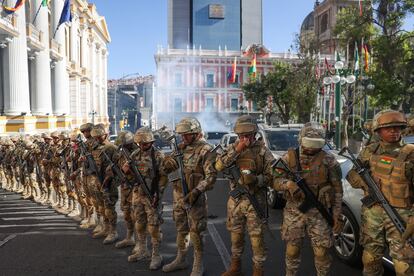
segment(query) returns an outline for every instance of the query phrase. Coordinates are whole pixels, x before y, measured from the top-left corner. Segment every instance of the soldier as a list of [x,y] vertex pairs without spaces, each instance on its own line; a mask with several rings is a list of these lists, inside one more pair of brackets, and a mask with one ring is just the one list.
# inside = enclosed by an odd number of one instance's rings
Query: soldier
[[[153,146],[155,140],[152,132],[148,127],[143,127],[138,130],[134,136],[134,140],[140,147],[132,153],[131,157],[134,161],[145,182],[135,186],[133,189],[132,199],[133,211],[135,220],[135,228],[137,235],[136,248],[136,252],[128,257],[128,261],[135,261],[143,259],[149,256],[147,245],[146,231],[148,230],[151,238],[152,249],[151,260],[149,270],[156,270],[161,267],[162,257],[159,252],[161,240],[161,233],[160,226],[162,223],[161,213],[162,209],[162,196],[165,188],[168,182],[168,178],[163,167],[164,158],[164,154]],[[124,171],[131,173],[129,165],[125,164],[123,167]],[[146,194],[142,185],[146,185],[150,194]]]
[[[76,143],[77,139],[80,134],[79,129],[75,129],[69,134],[70,144],[70,149],[67,156],[68,168],[69,168],[68,177],[71,182],[75,201],[72,212],[67,215],[70,217],[76,217],[80,216],[81,221],[86,218],[86,212],[87,206],[85,193],[81,184],[80,168],[78,160],[80,156],[80,152]],[[80,205],[81,210],[78,209]]]
[[38,184],[36,180],[35,165],[35,157],[36,157],[34,153],[35,149],[35,145],[32,141],[28,140],[27,140],[25,141],[24,142],[25,150],[22,156],[22,159],[25,164],[24,167],[25,179],[26,183],[25,186],[28,191],[27,192],[27,198],[33,199],[34,201],[39,202],[40,196],[40,190],[38,186]]
[[[382,259],[388,243],[390,257],[393,257],[394,267],[397,275],[414,275],[414,251],[406,242],[407,237],[413,237],[414,227],[414,213],[413,209],[414,195],[413,179],[414,173],[414,146],[403,142],[401,138],[401,131],[408,126],[405,116],[401,113],[390,109],[379,112],[374,118],[373,129],[378,135],[381,141],[369,145],[363,149],[358,158],[364,166],[369,167],[372,176],[390,205],[396,210],[407,224],[406,231],[402,236],[393,224],[380,203],[369,207],[363,204],[361,214],[361,243],[364,248],[362,259],[364,266],[363,275],[383,275]],[[368,194],[367,185],[355,171],[351,170],[347,177],[352,187],[364,190],[364,195]]]
[[5,151],[4,163],[5,169],[5,175],[7,183],[6,190],[11,191],[13,187],[14,182],[13,178],[12,161],[12,154],[14,150],[14,146],[13,142],[9,139],[6,139],[5,143],[4,141]]
[[292,171],[297,172],[305,179],[306,183],[326,209],[331,211],[334,223],[333,227],[330,227],[327,221],[316,208],[312,208],[303,214],[298,207],[303,203],[304,199],[303,193],[296,184],[296,183],[285,177],[284,173],[276,169],[280,174],[274,181],[274,189],[278,191],[282,191],[287,202],[284,211],[282,230],[282,239],[287,242],[286,249],[286,275],[296,275],[300,264],[300,253],[306,231],[311,240],[311,244],[314,252],[314,259],[317,275],[329,275],[330,268],[332,260],[329,251],[333,244],[333,233],[339,233],[342,227],[341,214],[341,208],[343,192],[341,178],[341,170],[339,164],[335,159],[333,155],[322,150],[325,142],[323,131],[307,124],[303,128],[300,133],[300,147],[296,149],[289,149],[287,153],[282,157]]
[[45,133],[41,135],[45,143],[43,150],[42,148],[41,156],[38,158],[42,161],[40,162],[43,175],[44,182],[47,189],[47,200],[42,204],[45,205],[51,205],[55,202],[53,202],[52,183],[51,177],[52,169],[52,165],[50,161],[51,160],[53,155],[52,150],[52,143],[53,139],[52,138],[49,134]]
[[406,129],[404,129],[404,131],[402,133],[403,136],[413,136],[414,134],[414,118],[412,118],[408,120],[408,124]]
[[[123,182],[125,183],[121,183],[121,188],[120,190],[121,194],[121,198],[120,207],[123,213],[127,231],[127,235],[123,240],[116,243],[115,248],[123,248],[135,245],[135,242],[133,237],[134,231],[134,220],[132,212],[132,191],[133,187],[127,182]],[[122,148],[126,155],[130,156],[132,152],[139,148],[135,142],[134,144],[134,136],[131,132],[127,131],[122,131],[118,136],[115,142],[115,145]],[[118,163],[120,167],[127,161],[122,155]]]
[[119,156],[116,146],[108,142],[107,137],[108,135],[105,129],[101,124],[93,127],[90,135],[95,139],[96,143],[92,150],[92,154],[97,166],[98,172],[97,178],[95,178],[94,185],[94,189],[96,189],[96,194],[99,193],[100,201],[95,207],[100,209],[104,219],[104,226],[102,230],[94,235],[94,238],[105,237],[103,244],[112,244],[118,239],[118,235],[116,227],[117,219],[117,214],[115,210],[115,206],[118,199],[117,179],[115,178],[110,166],[110,162],[114,163],[118,162]]
[[[189,117],[181,120],[176,126],[176,133],[181,135],[183,142],[178,145],[178,149],[183,155],[184,171],[189,193],[184,197],[180,179],[173,182],[173,214],[177,232],[177,255],[175,260],[163,267],[163,272],[170,272],[187,267],[186,256],[187,251],[186,242],[186,237],[189,233],[194,250],[194,259],[191,276],[202,275],[204,270],[203,263],[203,235],[206,229],[207,223],[207,198],[205,192],[212,189],[216,180],[216,171],[214,167],[215,154],[211,153],[212,147],[202,137],[202,131],[201,126],[197,119]],[[171,158],[166,158],[165,165],[168,171],[178,167],[176,162]],[[173,151],[173,155],[178,153]]]
[[[217,157],[215,167],[219,172],[235,165],[240,172],[240,179],[235,179],[235,175],[230,179],[231,189],[234,193],[240,187],[244,187],[259,203],[263,213],[266,207],[266,196],[267,186],[271,184],[273,179],[271,164],[274,159],[272,154],[262,141],[256,140],[257,125],[249,114],[238,117],[234,127],[234,132],[238,135],[238,139],[235,143],[230,145],[227,151]],[[227,228],[231,234],[231,244],[232,258],[230,267],[222,276],[241,275],[241,257],[244,247],[244,236],[246,227],[250,238],[253,254],[253,275],[264,275],[263,267],[266,257],[264,238],[264,226],[262,220],[250,201],[244,194],[235,198],[230,196],[227,203]]]
[[[80,168],[77,172],[80,178],[82,188],[85,193],[85,201],[86,205],[85,214],[85,219],[80,222],[80,228],[85,229],[91,228],[97,226],[100,228],[93,230],[99,230],[103,226],[100,224],[96,225],[93,214],[94,212],[94,206],[93,202],[95,202],[94,198],[95,196],[94,192],[90,188],[91,186],[90,181],[95,181],[95,178],[90,176],[91,175],[84,158],[79,158],[80,163],[79,164]],[[91,135],[91,131],[94,125],[91,123],[86,123],[80,126],[80,131],[85,139],[86,139],[85,144],[89,153],[92,151],[92,148],[96,142]],[[99,212],[96,209],[95,212]]]
[[5,147],[6,138],[2,138],[4,137],[0,138],[0,179],[1,183],[0,186],[3,190],[4,189],[7,187],[7,181],[5,175],[5,166],[4,159],[6,152],[6,145]]
[[368,138],[365,137],[364,142],[364,146],[368,146],[369,144],[378,142],[379,140],[379,138],[377,134],[373,131],[372,126],[372,120],[369,120],[364,123],[364,132],[367,134]]

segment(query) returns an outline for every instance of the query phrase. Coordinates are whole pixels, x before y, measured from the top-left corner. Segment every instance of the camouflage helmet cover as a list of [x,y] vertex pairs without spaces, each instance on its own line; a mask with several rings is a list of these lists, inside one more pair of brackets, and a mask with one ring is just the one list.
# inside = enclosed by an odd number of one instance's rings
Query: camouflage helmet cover
[[134,135],[129,131],[121,131],[115,141],[115,145],[119,146],[124,145],[132,144],[134,141]]
[[306,148],[321,148],[325,145],[325,141],[324,137],[325,135],[323,127],[317,124],[313,123],[306,123],[299,133],[299,141],[301,145],[302,146]]
[[188,117],[181,119],[179,123],[176,125],[175,130],[178,134],[197,134],[202,132],[201,125],[199,121],[195,118],[191,117]]
[[414,127],[414,118],[410,119],[408,122],[408,126],[410,127]]
[[102,136],[107,134],[105,129],[103,125],[97,125],[93,127],[91,132],[91,136],[93,137],[97,137]]
[[92,123],[84,123],[86,124],[82,124],[80,127],[80,131],[82,132],[87,130],[91,131],[94,126]]
[[143,127],[139,129],[138,129],[136,133],[135,132],[134,140],[137,144],[144,143],[150,143],[155,141],[154,135],[152,131],[147,127]]
[[381,128],[389,127],[393,127],[395,126],[400,127],[403,129],[407,127],[407,122],[406,118],[404,114],[400,112],[392,110],[384,110],[375,115],[375,116],[373,120],[373,131],[377,131]]
[[246,134],[253,133],[257,132],[257,125],[252,116],[248,115],[241,115],[237,120],[234,127],[234,132],[237,134]]
[[73,142],[75,142],[77,140],[79,133],[80,135],[80,130],[76,128],[76,129],[73,130],[69,135],[70,140]]
[[58,131],[54,131],[49,135],[53,138],[59,138],[60,133]]

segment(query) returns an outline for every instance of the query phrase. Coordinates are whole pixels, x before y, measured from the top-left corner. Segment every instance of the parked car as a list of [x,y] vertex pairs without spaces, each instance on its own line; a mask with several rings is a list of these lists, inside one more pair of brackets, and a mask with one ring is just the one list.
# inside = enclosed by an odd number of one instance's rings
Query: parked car
[[114,143],[117,137],[117,135],[110,135],[108,138],[109,142]]
[[208,131],[207,133],[206,131],[205,137],[208,142],[213,145],[218,145],[221,141],[222,137],[227,134],[228,134],[228,131]]
[[237,134],[233,133],[228,133],[223,136],[220,142],[220,145],[225,149],[227,149],[230,144],[234,143],[237,139],[238,138]]

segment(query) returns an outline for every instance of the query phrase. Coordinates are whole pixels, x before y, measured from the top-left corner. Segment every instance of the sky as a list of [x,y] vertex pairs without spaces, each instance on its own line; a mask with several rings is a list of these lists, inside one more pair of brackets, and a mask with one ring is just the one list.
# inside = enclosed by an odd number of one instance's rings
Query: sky
[[[128,74],[138,73],[141,75],[155,74],[155,67],[154,54],[157,49],[157,45],[161,45],[166,48],[168,38],[167,29],[167,0],[125,0],[121,1],[105,0],[93,0],[89,2],[96,4],[99,14],[105,16],[112,41],[109,45],[108,74],[109,78],[119,78]],[[314,0],[263,0],[263,34],[264,46],[274,52],[284,52],[288,50],[294,41],[295,34],[299,32],[303,19],[313,10]],[[414,20],[409,20],[411,31],[414,24]]]

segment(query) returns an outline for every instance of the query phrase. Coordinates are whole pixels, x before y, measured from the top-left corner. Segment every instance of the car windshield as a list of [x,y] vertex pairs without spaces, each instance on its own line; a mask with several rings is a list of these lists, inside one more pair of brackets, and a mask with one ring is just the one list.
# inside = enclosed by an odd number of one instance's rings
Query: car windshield
[[222,138],[226,133],[227,135],[227,132],[208,132],[207,135],[207,139],[210,140],[218,140]]
[[230,139],[229,140],[228,144],[232,144],[233,143],[237,140],[237,136],[232,136],[228,138]]
[[286,151],[290,148],[294,148],[298,147],[298,139],[299,131],[297,130],[283,130],[277,131],[267,130],[266,132],[265,130],[266,137],[268,141],[270,150],[273,151]]

